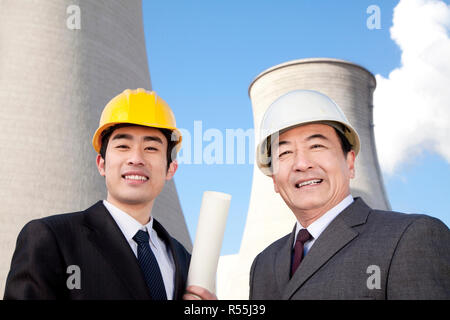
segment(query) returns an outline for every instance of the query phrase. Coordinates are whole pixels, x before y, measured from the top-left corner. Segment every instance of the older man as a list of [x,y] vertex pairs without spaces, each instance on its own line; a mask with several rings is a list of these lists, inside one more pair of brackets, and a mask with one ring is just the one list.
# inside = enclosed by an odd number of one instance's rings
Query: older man
[[350,181],[355,175],[355,160],[360,147],[359,137],[338,106],[330,98],[316,91],[297,90],[288,93],[276,100],[267,110],[262,123],[262,142],[258,145],[257,160],[259,168],[273,179],[275,192],[279,193],[297,219],[293,232],[273,243],[256,257],[251,268],[250,283],[250,299],[450,299],[450,231],[440,220],[425,215],[407,214],[375,210],[366,205],[362,198],[352,198],[350,190]]

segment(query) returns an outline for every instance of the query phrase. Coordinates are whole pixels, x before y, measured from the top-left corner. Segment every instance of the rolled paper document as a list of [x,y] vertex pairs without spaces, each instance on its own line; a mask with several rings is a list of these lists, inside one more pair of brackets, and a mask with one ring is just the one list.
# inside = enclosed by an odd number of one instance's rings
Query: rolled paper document
[[187,285],[194,285],[202,287],[215,294],[215,289],[216,275],[218,263],[230,204],[231,195],[225,193],[210,191],[205,191],[203,195],[197,228],[188,275]]

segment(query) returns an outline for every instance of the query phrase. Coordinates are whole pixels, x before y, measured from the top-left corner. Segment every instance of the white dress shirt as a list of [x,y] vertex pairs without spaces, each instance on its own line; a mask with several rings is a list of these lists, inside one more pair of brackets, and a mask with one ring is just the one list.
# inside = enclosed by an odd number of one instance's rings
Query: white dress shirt
[[[310,225],[306,228],[313,238],[304,244],[304,254],[305,256],[311,247],[320,235],[326,228],[336,217],[340,213],[346,208],[354,201],[352,196],[348,195],[347,197],[343,199],[340,203],[331,209]],[[295,247],[295,243],[297,238],[298,233],[301,229],[305,229],[297,220],[296,227],[296,234],[294,240],[293,247]]]
[[150,241],[150,247],[154,254],[158,263],[162,276],[165,287],[168,300],[172,300],[174,292],[175,271],[175,267],[172,254],[169,248],[168,249],[163,240],[159,237],[153,228],[153,218],[145,225],[141,225],[138,221],[128,214],[107,201],[103,199],[103,203],[110,213],[122,232],[136,257],[137,257],[137,243],[132,239],[139,230],[149,231]]

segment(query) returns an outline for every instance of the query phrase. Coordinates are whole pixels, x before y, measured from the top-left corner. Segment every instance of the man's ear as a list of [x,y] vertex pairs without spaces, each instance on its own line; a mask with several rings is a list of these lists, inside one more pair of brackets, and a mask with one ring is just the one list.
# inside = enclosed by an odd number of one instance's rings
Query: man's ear
[[346,160],[347,164],[350,174],[350,179],[353,179],[355,176],[355,166],[354,168],[355,158],[356,158],[354,150],[350,150],[347,154],[347,156]]
[[105,176],[105,161],[100,154],[98,154],[96,160],[97,167],[99,172],[101,176]]
[[166,174],[166,180],[168,180],[172,179],[178,167],[178,165],[177,160],[173,160],[170,164]]

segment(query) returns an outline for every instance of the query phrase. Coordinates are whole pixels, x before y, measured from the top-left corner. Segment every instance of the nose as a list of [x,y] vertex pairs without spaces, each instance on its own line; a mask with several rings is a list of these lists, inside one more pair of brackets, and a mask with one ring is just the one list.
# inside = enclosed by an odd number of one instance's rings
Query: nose
[[303,172],[313,168],[314,166],[313,162],[310,158],[307,153],[299,151],[295,152],[294,164],[292,169],[295,171]]
[[133,148],[129,154],[129,157],[127,161],[127,164],[133,166],[142,166],[146,163],[144,161],[143,152],[139,149],[141,148]]

